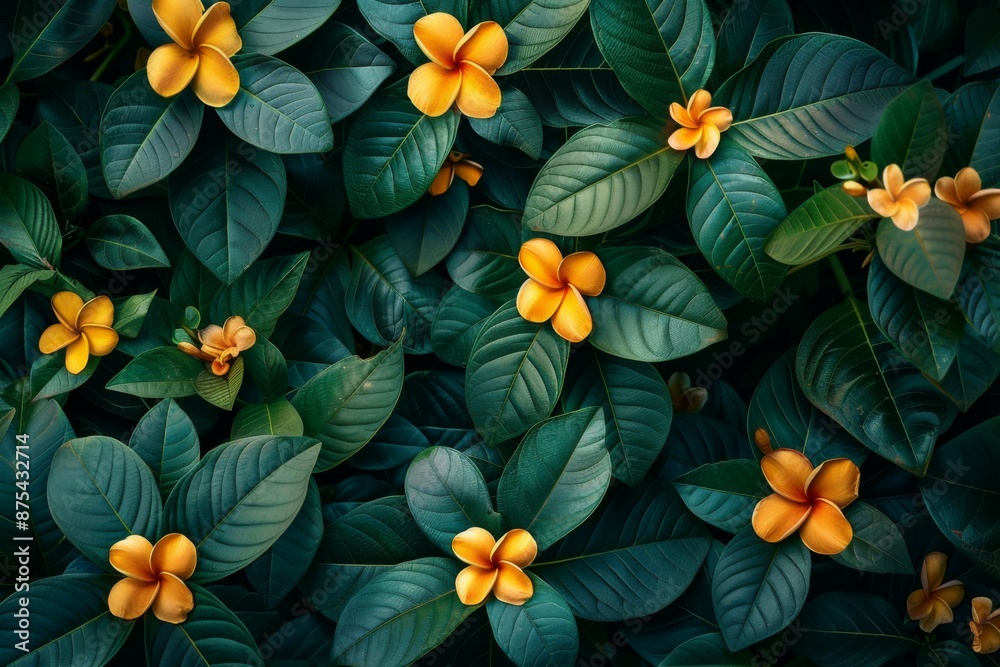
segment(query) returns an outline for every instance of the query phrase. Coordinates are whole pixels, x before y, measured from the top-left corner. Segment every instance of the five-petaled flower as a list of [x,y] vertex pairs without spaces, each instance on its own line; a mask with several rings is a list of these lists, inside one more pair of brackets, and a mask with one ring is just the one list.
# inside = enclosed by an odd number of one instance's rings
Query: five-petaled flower
[[979,243],[988,238],[991,232],[991,220],[1000,219],[1000,188],[983,189],[981,180],[977,171],[969,166],[960,170],[954,178],[942,177],[935,184],[934,192],[938,198],[952,206],[961,216],[965,230],[967,243]]
[[592,252],[587,251],[572,253],[564,258],[555,243],[545,238],[535,238],[524,243],[519,251],[518,262],[529,278],[522,284],[515,303],[522,318],[532,322],[541,323],[551,319],[553,328],[560,336],[571,342],[580,342],[589,335],[593,327],[593,321],[583,295],[596,296],[603,291],[606,280],[606,272],[599,258]]
[[108,602],[110,611],[114,616],[128,620],[138,618],[151,608],[156,618],[167,623],[178,624],[183,622],[194,606],[193,595],[184,582],[193,574],[197,563],[196,547],[186,536],[176,533],[164,535],[154,546],[143,536],[131,535],[113,545],[110,550],[109,559],[112,566],[127,577],[116,583],[110,591]]
[[808,458],[799,451],[788,448],[778,448],[763,457],[761,465],[764,476],[775,493],[764,498],[757,503],[752,516],[752,524],[758,536],[771,543],[782,541],[797,531],[806,547],[818,554],[832,555],[842,552],[853,538],[853,530],[841,510],[857,499],[861,473],[856,464],[845,458],[830,459],[814,468]]
[[232,316],[227,319],[222,327],[212,324],[198,332],[198,340],[202,343],[201,348],[183,340],[178,346],[185,353],[211,363],[211,372],[218,376],[224,376],[230,369],[230,361],[238,357],[239,353],[249,349],[256,343],[256,336],[254,330],[245,324],[244,319],[240,316]]
[[456,576],[456,591],[461,602],[467,605],[479,605],[492,591],[498,600],[513,605],[523,605],[533,594],[532,580],[521,570],[533,562],[537,554],[537,545],[533,537],[524,529],[512,529],[496,541],[487,529],[472,527],[454,536],[451,547],[457,558],[469,565]]
[[919,627],[925,632],[930,633],[939,625],[952,622],[954,618],[952,609],[961,602],[965,594],[965,587],[961,582],[954,580],[943,583],[948,560],[944,553],[932,552],[925,556],[920,573],[921,589],[914,591],[908,596],[906,604],[909,617],[913,620],[919,620]]
[[151,53],[147,62],[147,73],[149,82],[154,91],[164,97],[173,97],[191,85],[199,99],[208,106],[223,107],[230,103],[239,90],[240,77],[230,58],[242,48],[242,41],[237,32],[237,27],[230,13],[230,4],[218,1],[206,10],[200,0],[153,0],[152,9],[156,20],[173,42],[159,46]]
[[931,187],[925,178],[916,178],[905,181],[902,171],[898,165],[890,164],[884,168],[882,181],[885,188],[873,188],[867,191],[868,203],[874,211],[885,218],[890,218],[899,230],[910,231],[916,227],[919,217],[919,209],[929,202],[931,195]]
[[1000,649],[1000,609],[994,610],[992,600],[986,597],[977,597],[972,599],[972,621],[970,621],[970,628],[973,634],[972,648],[976,653],[985,654],[992,653]]
[[414,38],[419,48],[431,61],[416,68],[408,79],[408,96],[417,109],[428,116],[441,116],[455,104],[462,113],[473,118],[489,118],[495,114],[501,103],[501,90],[491,76],[505,63],[508,53],[508,41],[503,29],[498,23],[491,21],[479,23],[466,33],[457,19],[446,13],[438,12],[423,17],[414,24]]
[[696,156],[701,159],[707,159],[715,152],[721,140],[721,133],[729,129],[733,121],[733,115],[729,109],[721,106],[711,107],[712,95],[703,89],[699,89],[692,94],[688,101],[686,108],[680,104],[675,102],[670,105],[669,110],[670,115],[681,127],[672,133],[668,139],[669,145],[677,151],[686,151],[694,146]]
[[451,151],[428,190],[431,195],[435,196],[443,194],[449,189],[456,176],[471,186],[475,186],[479,181],[483,173],[483,169],[481,165],[468,159],[471,155],[455,151]]
[[118,334],[112,327],[114,319],[114,305],[107,296],[99,296],[84,303],[81,297],[73,292],[63,291],[52,296],[51,305],[60,322],[47,327],[43,332],[39,341],[39,350],[44,354],[50,354],[66,347],[65,365],[68,372],[75,375],[80,373],[87,365],[90,355],[99,356],[108,355],[116,346],[119,340]]

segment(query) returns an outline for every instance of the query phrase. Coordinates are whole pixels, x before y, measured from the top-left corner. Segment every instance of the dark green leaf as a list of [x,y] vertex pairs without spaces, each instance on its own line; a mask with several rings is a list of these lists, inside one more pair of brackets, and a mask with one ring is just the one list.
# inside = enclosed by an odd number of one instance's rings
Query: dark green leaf
[[940,299],[948,299],[954,290],[961,272],[966,246],[964,226],[959,215],[953,207],[937,199],[933,199],[919,211],[919,223],[912,231],[900,230],[890,219],[885,219],[879,224],[876,239],[879,253],[887,268],[905,282]]
[[677,478],[673,482],[688,508],[703,521],[731,533],[737,533],[750,525],[751,516],[759,501],[771,493],[757,461],[738,459],[704,465]]
[[795,265],[809,264],[825,256],[849,237],[866,222],[879,217],[871,208],[864,197],[855,197],[846,193],[839,184],[816,193],[783,220],[766,241],[764,248],[768,255],[786,264]]
[[456,179],[445,193],[437,196],[426,195],[412,206],[387,217],[385,222],[389,238],[397,254],[412,275],[418,277],[428,272],[448,256],[461,234],[469,208],[469,190],[464,182]]
[[340,0],[252,0],[233,3],[232,14],[239,30],[243,51],[250,53],[275,54],[302,40],[326,22],[340,5]]
[[726,14],[719,32],[714,74],[727,77],[741,69],[758,55],[765,45],[771,41],[794,33],[792,13],[786,0],[747,0],[734,4]]
[[149,467],[152,471],[162,495],[166,497],[178,481],[197,464],[200,456],[199,438],[193,422],[174,399],[166,399],[156,405],[140,419],[129,440],[129,445]]
[[220,376],[207,370],[202,370],[196,377],[194,381],[195,389],[198,395],[211,404],[229,412],[235,403],[237,395],[242,385],[244,372],[244,359],[240,356],[230,363],[230,367],[226,375]]
[[965,75],[969,76],[987,72],[1000,66],[1000,13],[994,7],[977,7],[969,14],[966,28],[965,43]]
[[302,420],[292,404],[283,398],[278,398],[266,403],[252,404],[243,407],[237,414],[233,421],[231,432],[231,438],[235,439],[259,435],[274,435],[297,436],[304,434],[304,426]]
[[137,219],[128,215],[110,215],[102,218],[93,223],[87,233],[86,240],[88,247],[98,264],[108,269],[122,271],[153,267],[170,267],[170,262],[152,233]]
[[61,231],[50,204],[41,190],[27,181],[9,174],[0,174],[0,240],[17,261],[38,269],[54,269],[58,267],[62,248]]
[[475,341],[487,319],[495,312],[496,304],[488,298],[465,291],[456,285],[451,288],[444,294],[435,315],[431,330],[431,345],[434,351],[440,358],[448,363],[464,367],[468,363]]
[[576,621],[567,603],[557,591],[540,578],[529,572],[533,587],[533,594],[522,606],[510,605],[492,597],[487,601],[486,607],[494,638],[505,654],[518,665],[528,665],[536,667],[571,665],[576,662],[579,641]]
[[491,298],[510,299],[526,278],[519,266],[517,257],[521,244],[519,216],[482,205],[473,208],[459,240],[447,259],[448,272],[454,282],[464,290]]
[[184,353],[175,347],[157,347],[141,354],[134,359],[120,372],[108,382],[106,388],[144,398],[161,398],[190,396],[196,394],[195,379],[204,369],[203,362]]
[[62,218],[75,218],[85,209],[88,195],[88,183],[87,172],[81,159],[73,147],[59,131],[47,121],[44,121],[23,139],[17,149],[14,165],[17,174],[34,182],[54,201]]
[[487,119],[470,118],[470,125],[476,133],[494,144],[510,147],[520,150],[533,159],[538,159],[542,149],[543,131],[541,119],[531,102],[520,90],[509,86],[503,86],[500,106],[495,115]]
[[833,592],[820,596],[806,605],[798,621],[804,631],[796,642],[796,652],[807,658],[820,667],[853,667],[860,664],[881,665],[906,652],[917,648],[918,643],[902,627],[900,610],[882,598],[866,593]]
[[893,163],[900,166],[906,178],[926,178],[933,181],[943,162],[949,139],[949,134],[943,107],[930,81],[924,80],[895,98],[886,108],[872,138],[872,160],[883,167]]
[[310,256],[306,252],[296,255],[271,258],[255,263],[229,286],[220,289],[213,300],[210,312],[213,321],[221,326],[228,317],[239,315],[243,317],[247,326],[252,327],[259,335],[270,336],[279,318],[291,304]]
[[95,36],[111,15],[115,7],[115,0],[63,0],[57,3],[46,0],[24,0],[18,4],[18,10],[14,18],[15,31],[10,33],[8,37],[14,49],[14,61],[7,81],[21,81],[36,78],[54,69],[81,49]]
[[883,573],[913,574],[914,570],[902,535],[894,522],[888,517],[872,506],[857,500],[844,510],[844,514],[853,528],[853,538],[845,550],[831,557],[834,561],[861,571]]

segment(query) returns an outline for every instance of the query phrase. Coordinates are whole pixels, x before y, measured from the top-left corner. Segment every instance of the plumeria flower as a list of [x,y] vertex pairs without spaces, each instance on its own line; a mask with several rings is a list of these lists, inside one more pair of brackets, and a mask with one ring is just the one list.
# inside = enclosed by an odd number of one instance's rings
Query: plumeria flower
[[696,156],[701,159],[706,159],[714,153],[720,142],[722,133],[729,129],[733,121],[733,116],[729,109],[721,106],[711,107],[712,95],[703,89],[699,89],[689,99],[686,108],[678,103],[672,103],[669,108],[670,116],[682,127],[673,132],[668,139],[669,145],[677,151],[686,151],[694,146]]
[[920,576],[922,588],[911,593],[907,599],[907,613],[912,620],[919,620],[919,626],[924,632],[931,633],[939,624],[950,623],[954,620],[953,609],[961,602],[965,594],[965,587],[961,582],[954,580],[943,583],[948,557],[939,552],[930,552],[923,561]]
[[487,530],[473,526],[453,537],[452,548],[456,556],[469,565],[456,576],[456,590],[461,603],[468,605],[479,605],[492,591],[498,600],[513,605],[522,606],[533,595],[533,585],[530,578],[521,570],[533,562],[537,554],[537,545],[533,537],[524,529],[513,529],[496,541]]
[[131,535],[111,547],[109,557],[112,566],[127,577],[114,585],[109,594],[109,609],[114,616],[128,620],[136,619],[151,608],[156,618],[167,623],[178,624],[183,622],[194,606],[192,593],[184,582],[193,574],[197,563],[196,546],[184,535],[176,533],[164,535],[154,546],[143,536]]
[[979,243],[988,238],[991,232],[991,220],[1000,219],[1000,188],[983,189],[980,177],[977,171],[969,166],[960,170],[954,178],[942,177],[935,184],[934,192],[938,198],[952,206],[960,215],[962,219],[968,243]]
[[689,374],[674,372],[668,380],[668,388],[671,398],[674,412],[685,412],[692,413],[700,411],[708,400],[708,390],[702,387],[692,387]]
[[589,335],[593,327],[592,316],[582,295],[597,296],[602,292],[606,282],[606,271],[597,255],[588,251],[573,253],[564,258],[555,243],[545,238],[535,238],[524,243],[519,251],[518,260],[521,267],[529,277],[522,285],[517,295],[516,306],[521,316],[529,321],[539,323],[547,321],[551,318],[553,329],[562,337],[571,342],[580,342]]
[[752,524],[757,535],[768,542],[780,542],[798,531],[805,546],[817,554],[832,555],[842,552],[853,538],[853,530],[841,510],[857,499],[861,472],[851,460],[842,458],[831,459],[814,468],[808,458],[799,451],[788,448],[779,448],[764,456],[761,462],[762,471],[768,483],[775,493],[764,498],[757,503],[752,516]]
[[462,113],[473,118],[489,118],[495,114],[501,103],[501,90],[491,76],[505,63],[508,53],[508,41],[503,29],[498,23],[491,21],[479,23],[466,33],[457,19],[446,13],[438,12],[423,17],[414,24],[414,38],[419,48],[431,61],[420,66],[410,75],[408,83],[408,96],[418,110],[431,117],[440,116],[456,104]]
[[240,88],[240,77],[230,58],[243,47],[230,11],[230,4],[218,1],[206,10],[200,0],[152,0],[152,10],[157,21],[173,42],[159,46],[150,55],[147,62],[147,73],[150,85],[156,93],[164,97],[175,96],[191,85],[199,99],[208,106],[223,107],[232,101]]
[[902,170],[895,164],[891,164],[884,168],[882,181],[885,188],[871,188],[867,194],[869,204],[874,211],[885,218],[891,218],[893,223],[901,230],[910,231],[916,227],[919,217],[919,209],[929,202],[931,195],[931,189],[927,180],[923,178],[915,178],[904,182]]
[[239,353],[250,349],[256,343],[256,336],[254,330],[245,324],[244,318],[237,316],[232,316],[227,319],[222,327],[212,324],[198,332],[198,338],[202,344],[201,349],[185,340],[177,345],[185,353],[211,363],[212,373],[221,377],[230,371],[230,361],[238,357]]
[[982,654],[992,653],[1000,649],[1000,609],[994,611],[992,600],[986,597],[977,597],[972,599],[972,621],[970,621],[970,628],[974,636],[972,646],[974,652]]
[[72,374],[79,374],[87,365],[90,355],[99,356],[108,355],[118,344],[119,336],[112,326],[114,319],[114,305],[107,296],[99,296],[85,303],[79,295],[68,291],[55,293],[51,300],[52,307],[59,321],[44,330],[39,341],[39,350],[45,355],[66,348],[65,364],[67,371]]
[[449,189],[456,176],[471,186],[475,186],[479,181],[483,173],[483,169],[481,165],[468,159],[470,155],[455,151],[451,151],[428,190],[431,195],[436,196],[443,194]]

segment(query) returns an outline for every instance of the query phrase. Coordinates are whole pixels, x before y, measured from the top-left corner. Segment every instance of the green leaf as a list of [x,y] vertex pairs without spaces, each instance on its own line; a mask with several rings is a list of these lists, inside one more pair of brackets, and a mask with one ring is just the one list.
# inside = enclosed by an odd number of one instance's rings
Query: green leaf
[[715,43],[711,15],[704,0],[677,0],[670,2],[659,0],[592,0],[590,13],[591,23],[597,44],[627,91],[655,117],[666,117],[669,105],[674,102],[682,103],[706,82],[715,59]]
[[960,287],[956,290],[955,297],[967,321],[991,349],[1000,351],[1000,275],[996,269],[1000,264],[1000,237],[992,235],[983,242],[967,250],[960,280]]
[[203,362],[184,353],[179,348],[163,346],[144,352],[135,358],[120,372],[108,382],[106,388],[144,398],[177,398],[196,394],[195,379],[204,369]]
[[[454,144],[460,117],[456,112],[449,111],[438,117],[425,116],[414,107],[402,85],[395,85],[375,96],[354,116],[346,137],[343,153],[345,185],[352,212],[358,218],[378,218],[402,210],[415,202],[427,191]],[[361,2],[362,12],[366,2]]]
[[703,521],[731,533],[738,533],[750,525],[751,516],[759,501],[771,493],[757,461],[737,459],[704,465],[674,479],[673,483],[690,511]]
[[418,277],[429,271],[448,256],[461,234],[469,208],[469,189],[463,181],[454,181],[445,193],[437,196],[427,195],[410,207],[387,217],[385,222],[389,238],[399,257],[412,275]]
[[605,426],[602,410],[589,408],[551,418],[536,425],[529,430],[505,468],[497,492],[498,507],[507,527],[525,529],[534,537],[540,550],[546,549],[580,525],[600,505],[611,479],[611,462],[605,443]]
[[483,206],[471,208],[470,216],[454,249],[449,255],[446,262],[449,275],[458,286],[467,291],[487,297],[507,300],[512,297],[524,281],[525,276],[519,265],[517,256],[521,245],[520,220],[517,214],[506,212]]
[[48,504],[54,520],[69,540],[94,564],[110,572],[114,571],[108,561],[110,546],[134,533],[153,540],[160,536],[162,505],[153,474],[142,459],[123,443],[105,436],[92,436],[71,440],[60,447],[52,459],[48,483]]
[[126,271],[133,269],[156,267],[170,267],[170,262],[152,233],[137,219],[128,215],[111,215],[98,219],[89,229],[86,236],[87,245],[98,264],[110,270]]
[[304,252],[297,255],[275,257],[255,263],[229,286],[221,288],[215,296],[210,309],[212,320],[221,325],[229,317],[238,315],[243,317],[247,325],[263,336],[270,336],[279,318],[292,303],[310,256]]
[[978,171],[984,187],[1000,187],[1000,162],[996,158],[1000,145],[1000,91],[996,81],[971,83],[957,90],[945,104],[945,111],[950,131],[948,153],[945,166],[952,175],[967,165]]
[[190,538],[198,550],[198,567],[191,579],[197,582],[214,581],[239,570],[257,558],[276,542],[292,522],[306,498],[311,475],[321,444],[312,438],[263,436],[237,440],[213,449],[176,484],[165,504],[165,523]]
[[595,325],[588,340],[594,347],[613,355],[641,361],[665,361],[686,356],[726,338],[726,319],[715,303],[709,291],[693,272],[671,255],[657,248],[620,247],[601,249],[597,251],[607,273],[606,285],[600,297],[586,297]]
[[106,186],[101,163],[99,132],[94,129],[99,128],[103,111],[115,89],[109,84],[76,79],[50,80],[39,91],[37,111],[38,118],[48,122],[60,132],[79,155],[86,169],[88,184],[91,194],[107,197],[112,197]]
[[266,401],[282,398],[285,394],[289,385],[287,363],[279,349],[266,338],[258,338],[254,346],[244,353],[247,369],[258,390]]
[[463,367],[467,364],[475,342],[484,324],[495,311],[496,304],[488,298],[465,291],[456,285],[451,288],[444,294],[435,315],[431,330],[431,345],[435,353],[445,362]]
[[807,330],[798,348],[796,366],[799,383],[806,396],[822,411],[833,418],[870,450],[916,475],[922,476],[929,462],[937,436],[950,422],[952,409],[915,367],[899,362],[890,344],[876,327],[865,303],[851,299],[825,312]]
[[[9,667],[52,666],[74,664],[103,665],[111,661],[129,635],[134,622],[120,619],[112,615],[107,605],[107,597],[112,587],[121,578],[97,574],[74,574],[47,578],[30,583],[30,607],[21,607],[22,594],[13,594],[0,604],[0,629],[9,639],[0,648],[0,661]],[[30,614],[30,627],[24,640],[25,653],[17,646],[23,639],[18,633],[19,620],[15,614],[22,610]]]
[[219,376],[207,370],[202,370],[196,377],[194,381],[195,389],[198,395],[211,404],[229,412],[235,403],[237,394],[242,386],[244,371],[244,361],[243,357],[238,357],[230,365],[229,371],[223,376]]
[[878,227],[876,241],[880,256],[889,270],[905,282],[940,299],[948,299],[954,290],[961,272],[966,247],[964,226],[960,217],[953,207],[937,199],[932,200],[919,210],[919,224],[911,231],[900,230],[890,219],[883,219]]
[[152,292],[112,300],[115,310],[115,316],[113,327],[120,336],[131,338],[138,336],[145,321],[147,313],[155,298],[156,290]]
[[966,27],[965,42],[965,63],[964,70],[966,77],[990,71],[1000,66],[1000,14],[994,7],[976,7],[969,15]]
[[907,178],[925,178],[933,181],[943,162],[949,138],[947,123],[943,107],[935,92],[933,84],[928,80],[923,80],[895,98],[885,109],[873,135],[871,148],[872,160],[883,167],[893,163],[899,165]]
[[324,444],[317,463],[317,471],[326,470],[345,461],[367,443],[389,417],[399,397],[403,381],[403,353],[400,340],[368,360],[353,356],[342,360],[322,371],[307,382],[295,395],[291,402],[302,418],[305,433],[319,439]]
[[289,401],[282,398],[277,398],[265,403],[247,405],[239,411],[233,421],[231,432],[231,438],[235,439],[259,435],[272,435],[295,436],[303,435],[304,427],[301,417]]
[[402,667],[409,664],[440,643],[477,608],[465,605],[459,599],[455,590],[455,580],[461,565],[456,559],[425,558],[400,565],[377,575],[348,602],[340,617],[331,654],[334,664],[376,664],[382,667]]
[[965,412],[989,389],[1000,375],[1000,356],[981,342],[978,336],[969,325],[966,325],[957,357],[942,380],[933,384],[958,406],[961,411]]
[[692,667],[709,666],[716,667],[737,666],[741,667],[751,663],[752,658],[749,650],[745,649],[734,653],[728,650],[723,636],[718,633],[711,633],[697,636],[684,642],[673,650],[669,654],[659,665],[659,667]]
[[686,511],[679,497],[669,486],[658,482],[643,482],[634,489],[621,488],[612,499],[532,566],[531,570],[560,592],[577,616],[596,621],[610,622],[650,615],[673,602],[688,588],[708,553],[711,540],[705,527]]
[[180,479],[196,465],[200,456],[200,446],[199,439],[194,423],[173,398],[160,402],[147,412],[139,421],[129,440],[129,445],[150,468],[162,495],[166,497]]
[[387,345],[402,338],[404,350],[416,354],[430,354],[430,329],[443,289],[441,279],[435,273],[415,279],[394,248],[388,236],[380,236],[360,246],[352,246],[352,267],[346,295],[347,312],[353,325],[370,341],[377,345]]
[[735,120],[726,135],[755,156],[772,159],[798,159],[840,154],[846,145],[857,145],[871,136],[884,109],[913,79],[908,72],[868,45],[847,37],[818,33],[812,33],[775,40],[769,43],[751,63],[724,83],[717,92],[713,104],[730,108]]
[[846,550],[832,556],[832,560],[860,571],[880,573],[892,573],[912,575],[914,570],[908,554],[906,544],[900,531],[892,520],[874,507],[863,502],[855,501],[843,512],[853,529],[853,537]]
[[39,281],[47,281],[55,275],[54,271],[37,269],[17,264],[9,264],[0,268],[0,317],[14,303],[27,288]]
[[286,178],[284,164],[278,155],[250,147],[227,133],[224,138],[208,137],[185,164],[185,169],[175,172],[169,180],[169,205],[174,222],[181,237],[191,252],[225,284],[232,284],[261,254],[276,232],[285,202]]
[[811,263],[827,255],[868,221],[879,217],[869,206],[865,197],[855,197],[846,193],[839,184],[816,193],[788,215],[771,234],[764,245],[765,252],[778,261],[795,266]]
[[39,189],[27,181],[9,174],[0,174],[0,241],[17,261],[37,269],[54,269],[58,267],[62,249],[62,235],[50,203]]
[[543,130],[541,119],[528,97],[518,89],[510,86],[501,86],[501,103],[494,116],[486,119],[469,118],[470,125],[477,134],[494,144],[518,149],[531,158],[537,160],[542,150]]
[[100,143],[104,177],[113,196],[121,198],[162,180],[177,169],[193,149],[201,128],[204,106],[190,90],[169,98],[160,97],[150,86],[146,70],[142,69],[129,77],[112,95],[102,116]]
[[737,651],[773,635],[785,628],[802,610],[809,588],[811,559],[809,551],[796,536],[774,544],[766,542],[757,536],[752,527],[748,526],[735,536],[723,550],[712,578],[712,599],[720,629],[730,650]]
[[452,540],[459,533],[471,527],[485,528],[497,538],[502,534],[500,516],[493,510],[488,489],[481,473],[467,456],[453,449],[444,447],[430,447],[416,456],[407,470],[405,481],[405,491],[408,505],[414,519],[431,542],[447,554],[452,555]]
[[191,251],[184,249],[175,264],[170,289],[170,301],[183,308],[194,307],[201,313],[208,313],[212,301],[221,287],[221,283],[206,266],[199,261]]
[[497,73],[501,75],[511,74],[529,65],[558,44],[582,17],[588,6],[587,0],[490,0],[482,3],[470,3],[471,14],[467,28],[481,21],[494,20],[503,28],[509,44],[508,57]]
[[8,82],[0,86],[0,141],[3,140],[13,123],[20,103],[20,93],[16,85],[12,82]]
[[331,154],[300,154],[283,156],[287,174],[288,188],[285,207],[279,227],[279,233],[296,236],[319,242],[322,248],[318,254],[323,253],[316,261],[327,257],[326,251],[341,234],[340,227],[347,207],[342,175],[338,160]]
[[424,63],[428,60],[416,43],[413,32],[413,25],[423,16],[439,12],[447,13],[457,18],[460,24],[465,25],[467,21],[468,3],[464,0],[359,0],[358,8],[372,29],[387,40],[393,43],[406,58],[416,65]]
[[75,218],[86,208],[88,192],[87,171],[78,153],[62,134],[47,121],[43,121],[23,139],[17,149],[14,160],[15,173],[37,184],[55,201],[62,218]]
[[766,299],[779,287],[787,269],[764,252],[765,241],[787,215],[780,193],[755,160],[736,144],[725,139],[709,159],[692,161],[687,202],[687,214],[695,240],[713,269],[741,294],[759,301]]
[[567,412],[598,405],[602,408],[605,424],[605,441],[611,456],[613,476],[631,486],[635,486],[646,474],[665,443],[673,415],[673,408],[667,385],[653,366],[647,363],[616,358],[592,349],[592,357],[588,366],[575,365],[581,371],[572,376],[562,400],[564,408]]
[[720,80],[733,74],[751,62],[769,42],[779,38],[794,34],[793,19],[788,3],[784,0],[748,0],[736,4],[726,13],[719,31],[714,74],[721,75]]
[[902,626],[900,610],[882,598],[867,593],[849,592],[835,592],[822,595],[806,604],[798,621],[802,628],[809,630],[800,634],[795,651],[820,667],[850,667],[861,664],[881,665],[904,653],[915,649],[919,645]]
[[[333,149],[334,139],[325,103],[313,83],[301,72],[280,60],[265,55],[247,54],[233,56],[232,61],[240,75],[241,85],[234,99],[227,105],[217,110],[224,124],[239,138],[260,149],[280,154],[325,152]],[[296,0],[298,6],[286,10],[301,18],[305,15],[301,0]],[[281,28],[290,28],[288,21],[282,21]],[[315,3],[321,0],[310,0]]]
[[146,649],[146,661],[151,667],[185,665],[214,665],[231,664],[238,659],[240,665],[251,667],[263,667],[264,661],[253,635],[248,631],[241,620],[210,592],[199,586],[188,584],[193,594],[194,606],[182,624],[173,624],[160,621],[151,614],[145,616],[144,630]]
[[58,353],[40,356],[33,363],[30,372],[30,389],[35,398],[47,398],[56,397],[69,392],[83,385],[95,371],[100,358],[92,356],[83,370],[77,374],[70,374],[65,366],[65,355]]
[[234,3],[232,13],[239,30],[239,35],[242,41],[242,52],[271,55],[280,52],[305,38],[326,22],[340,5],[340,0],[253,0],[251,1]]
[[95,36],[110,17],[115,7],[115,0],[66,0],[54,3],[46,0],[25,0],[18,4],[18,10],[14,17],[15,32],[11,32],[8,38],[14,50],[14,60],[7,81],[21,81],[36,78],[54,69],[81,49]]
[[526,229],[565,236],[590,236],[613,229],[631,220],[649,208],[664,193],[683,157],[683,153],[674,150],[667,145],[662,123],[646,118],[627,118],[602,126],[592,126],[573,135],[545,164],[532,185],[525,207],[523,224]]
[[494,638],[506,655],[518,665],[571,665],[576,663],[579,640],[576,621],[571,610],[561,595],[544,581],[528,571],[533,587],[533,592],[530,598],[521,606],[504,603],[494,597],[487,600],[486,607]]
[[485,323],[474,345],[469,359],[466,380],[466,400],[475,427],[489,445],[493,446],[519,435],[552,413],[561,392],[570,350],[569,343],[555,333],[548,324],[531,323],[521,317],[512,301],[499,308]]

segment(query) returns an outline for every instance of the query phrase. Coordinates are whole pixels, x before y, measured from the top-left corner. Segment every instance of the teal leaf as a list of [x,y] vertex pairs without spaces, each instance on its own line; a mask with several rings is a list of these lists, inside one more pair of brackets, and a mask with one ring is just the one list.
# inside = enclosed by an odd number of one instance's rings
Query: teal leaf
[[175,400],[168,398],[155,405],[139,421],[129,440],[129,445],[151,469],[161,494],[166,497],[179,480],[196,465],[200,457],[200,441],[194,424]]
[[92,224],[86,235],[86,243],[98,264],[111,270],[124,271],[143,268],[170,267],[169,261],[153,234],[137,219],[128,215],[110,215],[99,219]]
[[282,51],[305,38],[326,22],[340,5],[340,0],[251,0],[233,4],[232,15],[238,27],[243,52],[271,55]]
[[18,27],[8,37],[14,50],[14,59],[7,81],[21,81],[36,78],[54,69],[80,50],[95,36],[110,17],[115,7],[115,0],[65,0],[53,4],[44,0],[25,0],[18,4],[13,26]]
[[37,269],[54,269],[58,267],[62,249],[62,236],[52,208],[42,191],[27,181],[9,174],[0,174],[0,241],[17,261]]
[[738,533],[750,525],[752,515],[759,501],[771,493],[758,462],[744,459],[737,459],[703,465],[674,479],[673,483],[690,511],[703,521],[731,533]]
[[577,658],[579,638],[576,621],[571,610],[561,595],[552,587],[533,573],[527,572],[534,588],[531,596],[522,606],[511,605],[492,597],[485,603],[494,638],[506,655],[518,665],[531,665],[537,667],[575,664]]
[[914,569],[907,551],[907,546],[897,525],[888,517],[874,507],[864,502],[855,501],[843,511],[853,530],[853,537],[845,550],[838,554],[832,556],[832,560],[860,571],[882,573],[892,573],[908,575],[914,574]]
[[306,252],[296,255],[276,257],[254,263],[230,285],[222,287],[215,295],[210,310],[212,321],[221,326],[229,317],[240,316],[244,318],[246,325],[254,329],[256,333],[265,337],[271,335],[279,318],[291,305],[310,257]]
[[885,219],[879,224],[876,239],[879,254],[888,269],[905,282],[940,299],[949,299],[958,282],[966,249],[965,230],[960,217],[953,207],[937,199],[931,199],[919,212],[919,223],[912,231],[900,230],[890,219]]
[[808,628],[798,639],[795,651],[821,667],[850,667],[860,664],[881,665],[904,653],[916,649],[919,644],[903,626],[899,609],[885,600],[872,594],[855,592],[833,592],[818,597],[806,605],[798,621],[803,629]]
[[943,106],[936,94],[933,84],[928,80],[923,80],[898,96],[887,105],[873,136],[871,150],[872,160],[882,168],[892,163],[900,166],[906,179],[925,178],[932,181],[936,177],[944,159],[949,139],[949,133]]
[[752,61],[769,42],[779,38],[794,34],[792,13],[786,0],[748,0],[736,4],[726,13],[719,30],[715,69],[715,74],[726,78],[741,69]]
[[86,208],[88,193],[88,178],[86,169],[78,153],[60,131],[47,121],[43,121],[23,139],[17,149],[14,160],[14,170],[18,175],[34,182],[54,201],[62,219],[76,218]]

